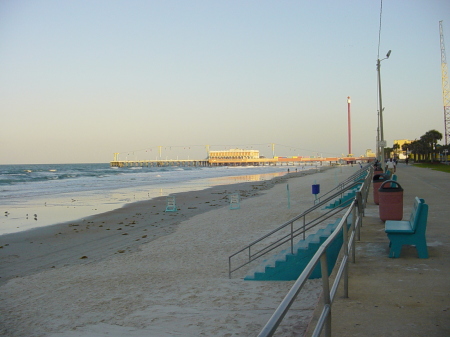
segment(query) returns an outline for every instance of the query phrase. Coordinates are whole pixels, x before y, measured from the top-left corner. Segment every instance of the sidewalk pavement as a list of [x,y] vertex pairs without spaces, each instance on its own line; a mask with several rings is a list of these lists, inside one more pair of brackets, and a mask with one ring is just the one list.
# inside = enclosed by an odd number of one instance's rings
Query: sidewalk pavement
[[[422,197],[429,206],[427,229],[426,233],[429,259],[419,259],[414,246],[404,246],[398,259],[389,258],[389,241],[384,230],[384,222],[379,219],[378,205],[374,205],[371,188],[361,231],[361,240],[356,242],[356,263],[349,263],[349,298],[343,298],[342,282],[332,307],[332,336],[378,336],[427,336],[450,336],[450,174],[417,167],[401,164],[397,168],[398,182],[404,190],[404,206],[403,219],[408,220],[412,209],[415,196]],[[313,332],[308,330],[308,336]]]

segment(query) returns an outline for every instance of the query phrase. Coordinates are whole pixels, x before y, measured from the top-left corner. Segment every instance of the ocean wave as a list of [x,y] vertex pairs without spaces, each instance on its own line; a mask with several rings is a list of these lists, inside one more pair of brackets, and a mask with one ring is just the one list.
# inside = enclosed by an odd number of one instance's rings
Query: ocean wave
[[27,200],[31,198],[38,198],[46,196],[66,195],[70,196],[74,193],[92,193],[100,195],[107,195],[121,189],[131,189],[138,190],[156,188],[163,188],[164,185],[177,186],[190,182],[198,181],[202,179],[259,174],[285,171],[284,167],[144,167],[137,169],[123,168],[113,169],[107,164],[62,164],[60,165],[0,165],[0,201],[4,204],[13,201]]

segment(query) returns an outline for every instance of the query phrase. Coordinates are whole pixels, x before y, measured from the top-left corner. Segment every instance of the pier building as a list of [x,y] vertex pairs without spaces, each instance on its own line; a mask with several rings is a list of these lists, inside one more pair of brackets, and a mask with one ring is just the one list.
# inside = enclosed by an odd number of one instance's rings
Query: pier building
[[208,152],[209,154],[208,158],[213,160],[220,159],[259,159],[260,157],[259,150],[253,150],[233,149],[229,149],[231,150],[217,151],[210,151]]

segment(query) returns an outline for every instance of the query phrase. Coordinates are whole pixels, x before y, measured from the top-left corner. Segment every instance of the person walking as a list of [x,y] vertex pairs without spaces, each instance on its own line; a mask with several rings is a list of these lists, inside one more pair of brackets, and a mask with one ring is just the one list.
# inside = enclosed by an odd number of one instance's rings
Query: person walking
[[396,165],[394,161],[393,162],[392,158],[390,158],[387,164],[387,168],[392,172],[395,173],[396,171]]

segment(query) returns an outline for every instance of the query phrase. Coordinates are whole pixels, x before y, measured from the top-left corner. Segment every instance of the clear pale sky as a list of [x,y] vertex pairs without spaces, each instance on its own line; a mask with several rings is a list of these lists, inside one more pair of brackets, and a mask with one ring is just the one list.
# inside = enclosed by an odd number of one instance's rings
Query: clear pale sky
[[[259,149],[263,155],[272,156],[271,144],[275,142],[275,155],[284,156],[338,155],[347,154],[347,96],[351,96],[352,132],[352,152],[357,156],[369,149],[375,150],[378,102],[376,66],[380,17],[380,0],[285,1],[43,1],[2,0],[0,5],[0,109],[2,128],[0,135],[0,164],[110,162],[114,152],[120,152],[120,159],[155,159],[158,155],[158,146],[162,146],[162,157],[200,159],[206,156],[205,144],[213,151],[237,147]],[[450,0],[383,0],[380,58],[392,49],[390,58],[381,62],[382,93],[384,110],[384,132],[389,147],[395,139],[416,139],[432,128],[444,133],[439,30],[439,21],[443,19],[448,59],[450,59]]]

